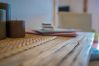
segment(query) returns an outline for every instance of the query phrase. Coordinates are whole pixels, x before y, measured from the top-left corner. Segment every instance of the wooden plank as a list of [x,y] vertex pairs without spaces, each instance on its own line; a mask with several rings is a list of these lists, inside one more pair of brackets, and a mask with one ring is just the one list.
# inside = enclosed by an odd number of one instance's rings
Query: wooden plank
[[[0,59],[0,66],[87,66],[89,57],[88,58],[90,49],[93,39],[93,34],[91,33],[78,33],[81,35],[78,35],[78,36],[74,38],[62,37],[57,37],[49,41],[49,40],[46,42],[42,42],[44,43],[38,44],[35,43],[32,45],[36,47],[29,48],[31,46],[29,43],[26,45],[24,43],[19,46],[21,47],[18,47],[19,42],[17,42],[17,46],[18,45],[17,48],[20,48],[18,49],[22,48],[22,46],[25,48],[29,47],[28,48],[28,49],[25,50],[20,52],[16,53],[15,54],[2,59]],[[33,41],[36,42],[39,40],[40,41],[41,39],[40,38],[42,38],[43,41],[42,35],[41,37],[39,35],[40,39]],[[29,42],[28,38],[27,41],[28,42]],[[10,43],[8,39],[7,41]],[[2,43],[2,47],[4,46]],[[15,44],[14,47],[15,48],[16,48]],[[6,45],[8,46],[11,44]],[[11,49],[8,50],[11,51]],[[3,43],[2,40],[1,42]],[[37,37],[36,35],[35,37]],[[13,46],[12,47],[13,49]]]
[[[23,65],[22,66],[39,66],[40,65],[40,66],[44,66],[44,65],[41,65],[45,63],[49,63],[47,61],[49,61],[51,59],[53,61],[54,59],[53,59],[53,56],[56,57],[57,56],[55,52],[59,51],[60,49],[62,49],[64,46],[66,46],[65,48],[65,50],[67,50],[67,52],[66,52],[67,55],[69,53],[69,51],[71,51],[77,45],[77,41],[75,41],[76,39],[71,40],[65,43],[62,43],[60,45],[57,45],[53,48],[39,55],[38,57],[32,59],[34,59],[28,60],[27,61],[23,63]],[[81,36],[79,37],[77,39],[80,40],[81,39]],[[55,63],[53,63],[53,65],[50,66],[54,66]],[[58,53],[58,56],[61,52]],[[45,62],[41,60],[45,60]],[[68,45],[67,47],[66,45]],[[63,53],[65,52],[63,51]],[[53,55],[55,53],[55,55]],[[58,59],[60,61],[60,60]],[[38,64],[38,63],[40,63]],[[75,43],[76,42],[76,43]],[[75,44],[74,43],[75,43]],[[71,45],[72,44],[72,45]],[[61,50],[62,51],[62,50]],[[50,56],[51,55],[51,56]],[[46,60],[45,59],[46,59]],[[46,66],[47,66],[47,65]]]
[[87,13],[88,7],[88,0],[84,0],[83,7],[84,14],[85,13]]
[[[4,66],[11,63],[11,65],[10,66],[12,65],[13,66],[14,65],[14,66],[19,66],[23,61],[22,60],[26,61],[25,60],[31,59],[31,58],[34,58],[40,54],[56,46],[56,45],[61,44],[62,42],[65,42],[67,40],[71,38],[65,38],[66,37],[62,38],[62,37],[60,37],[51,41],[49,41],[39,46],[32,48],[26,51],[26,50],[24,52],[22,52],[10,57],[8,57],[6,60],[5,59],[0,61],[0,64],[1,66]],[[8,61],[10,59],[10,61]],[[18,62],[16,63],[16,62]],[[62,39],[62,40],[61,39]],[[61,40],[61,41],[60,40]]]
[[79,55],[74,63],[74,65],[72,66],[88,66],[89,60],[90,56],[89,58],[90,54],[89,56],[90,52],[90,50],[93,43],[94,37],[94,33],[87,33],[85,41],[84,39],[82,44],[84,44],[84,46]]
[[[70,56],[70,54],[72,54],[73,50],[75,50],[76,46],[80,44],[78,44],[78,41],[75,41],[74,43],[71,43],[67,45],[61,49],[57,52],[56,53],[52,54],[52,59],[49,62],[46,63],[46,66],[60,66],[61,63],[64,61],[64,59],[68,58],[68,56]],[[69,66],[65,64],[65,66]],[[45,65],[44,63],[42,66]],[[51,56],[48,57],[51,58]],[[73,60],[70,58],[71,60]],[[48,64],[47,64],[48,63]]]
[[30,48],[35,47],[44,43],[45,42],[50,41],[56,38],[57,37],[44,36],[45,37],[41,36],[35,36],[35,34],[32,38],[29,34],[29,37],[28,34],[25,38],[17,39],[19,38],[15,39],[9,39],[0,41],[0,59],[2,59],[9,56],[17,53],[25,50]]

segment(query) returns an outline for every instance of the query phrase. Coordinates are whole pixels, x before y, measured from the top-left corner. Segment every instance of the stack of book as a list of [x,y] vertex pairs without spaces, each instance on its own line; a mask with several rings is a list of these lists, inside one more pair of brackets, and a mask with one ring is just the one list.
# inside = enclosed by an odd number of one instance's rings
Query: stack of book
[[42,28],[43,30],[52,31],[54,29],[52,25],[50,24],[42,23]]
[[27,33],[32,34],[42,35],[55,36],[63,36],[72,37],[76,37],[77,35],[76,31],[77,32],[76,30],[64,29],[60,29],[48,30],[40,29],[38,30],[32,30],[27,32]]

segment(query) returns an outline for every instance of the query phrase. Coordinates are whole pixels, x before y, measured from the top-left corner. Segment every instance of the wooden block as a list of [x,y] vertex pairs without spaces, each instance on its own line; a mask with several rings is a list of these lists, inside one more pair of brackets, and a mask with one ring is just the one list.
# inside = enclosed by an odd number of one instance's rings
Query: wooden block
[[24,21],[20,20],[10,20],[12,21],[7,21],[7,36],[10,37],[15,38],[24,37],[25,35],[25,25]]
[[2,39],[6,38],[6,23],[2,21],[0,21],[0,39]]

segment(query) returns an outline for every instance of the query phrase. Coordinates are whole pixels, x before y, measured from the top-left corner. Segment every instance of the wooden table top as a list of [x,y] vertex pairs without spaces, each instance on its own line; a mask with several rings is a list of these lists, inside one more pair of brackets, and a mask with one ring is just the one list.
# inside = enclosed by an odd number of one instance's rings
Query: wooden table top
[[84,33],[84,32],[82,33],[78,33],[80,34],[76,37],[67,37],[51,36],[43,36],[30,34],[26,34],[26,37],[24,38],[18,38],[12,39],[14,38],[8,38],[4,40],[1,40],[0,43],[0,66],[87,66],[88,64],[89,57],[90,53],[91,46],[94,38],[93,39],[94,35],[93,33],[87,33],[89,32]]

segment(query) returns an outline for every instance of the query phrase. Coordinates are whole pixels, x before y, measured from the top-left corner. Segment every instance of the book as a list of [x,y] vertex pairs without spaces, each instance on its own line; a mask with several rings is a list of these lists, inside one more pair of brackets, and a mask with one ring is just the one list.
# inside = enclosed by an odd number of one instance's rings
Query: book
[[31,32],[27,32],[27,33],[32,34],[42,35],[55,36],[62,36],[73,37],[77,36],[77,34],[75,30],[63,29],[50,30],[45,30],[39,29],[41,30],[32,30]]
[[60,33],[69,33],[76,32],[78,30],[70,29],[60,29],[48,30],[41,29],[37,30],[31,30],[41,34],[47,34]]

